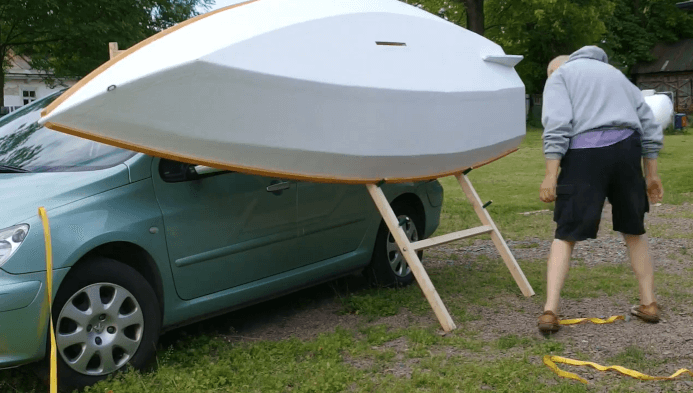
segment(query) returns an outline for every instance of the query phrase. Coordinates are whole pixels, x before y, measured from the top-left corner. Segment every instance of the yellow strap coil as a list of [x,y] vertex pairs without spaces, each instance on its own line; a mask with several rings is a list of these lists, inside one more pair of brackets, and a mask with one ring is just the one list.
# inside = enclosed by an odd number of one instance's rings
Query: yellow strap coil
[[57,368],[56,345],[54,329],[52,318],[52,249],[50,227],[46,211],[44,207],[40,207],[38,211],[40,217],[43,225],[45,243],[46,257],[46,293],[50,325],[50,340],[51,344],[50,355],[50,393],[57,393]]
[[543,358],[543,362],[560,377],[573,379],[583,383],[588,384],[588,381],[580,377],[576,374],[562,370],[555,364],[558,363],[566,364],[576,366],[589,366],[601,371],[608,371],[613,370],[625,375],[642,380],[671,380],[676,378],[685,373],[693,377],[693,372],[687,369],[680,369],[670,376],[666,377],[658,377],[645,374],[616,365],[612,366],[603,366],[592,362],[576,360],[559,356],[545,355]]
[[588,321],[597,324],[607,324],[615,322],[617,320],[625,320],[625,317],[622,315],[618,315],[616,316],[612,316],[606,320],[599,318],[581,318],[561,320],[559,322],[560,325],[571,325],[583,323]]

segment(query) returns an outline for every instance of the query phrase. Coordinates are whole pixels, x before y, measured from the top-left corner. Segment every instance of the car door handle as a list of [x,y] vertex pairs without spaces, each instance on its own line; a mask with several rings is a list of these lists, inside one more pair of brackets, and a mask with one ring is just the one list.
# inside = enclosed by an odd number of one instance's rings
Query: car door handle
[[292,183],[288,182],[279,182],[270,185],[266,188],[267,192],[276,192],[285,190],[290,188]]

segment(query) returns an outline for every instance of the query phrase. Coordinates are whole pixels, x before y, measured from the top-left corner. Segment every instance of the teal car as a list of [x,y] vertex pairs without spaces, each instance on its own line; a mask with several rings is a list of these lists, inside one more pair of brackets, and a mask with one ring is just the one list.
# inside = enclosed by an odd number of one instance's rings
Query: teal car
[[[58,97],[59,92],[0,119],[0,369],[35,362],[46,364],[48,321],[44,233],[36,209],[45,206],[50,220],[53,248],[53,321],[55,325],[60,385],[73,388],[92,384],[129,364],[141,369],[154,357],[157,339],[163,331],[363,270],[381,285],[406,285],[414,279],[364,186],[310,183],[224,171],[149,156],[52,131],[38,125],[41,109]],[[382,186],[384,191],[411,240],[425,239],[437,229],[444,192],[437,181]]]

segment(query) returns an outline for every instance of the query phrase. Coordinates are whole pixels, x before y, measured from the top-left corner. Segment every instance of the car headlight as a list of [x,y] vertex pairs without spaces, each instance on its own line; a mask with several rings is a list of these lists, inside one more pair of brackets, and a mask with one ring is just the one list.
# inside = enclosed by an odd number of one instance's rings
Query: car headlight
[[29,230],[29,225],[25,224],[15,226],[0,230],[0,266],[2,266],[15,252],[26,238]]

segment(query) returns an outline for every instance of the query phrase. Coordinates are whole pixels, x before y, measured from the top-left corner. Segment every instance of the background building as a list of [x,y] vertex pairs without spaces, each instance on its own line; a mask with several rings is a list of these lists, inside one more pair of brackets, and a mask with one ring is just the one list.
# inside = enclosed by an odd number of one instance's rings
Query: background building
[[58,90],[74,85],[78,81],[75,79],[56,79],[50,74],[32,69],[26,58],[10,54],[10,68],[5,72],[4,95],[4,103],[1,104],[0,115],[9,113],[27,104],[44,97]]
[[685,39],[672,44],[659,43],[653,48],[652,53],[657,60],[650,63],[636,65],[631,72],[639,89],[653,89],[659,92],[673,92],[675,111],[682,113],[693,113],[693,39]]

